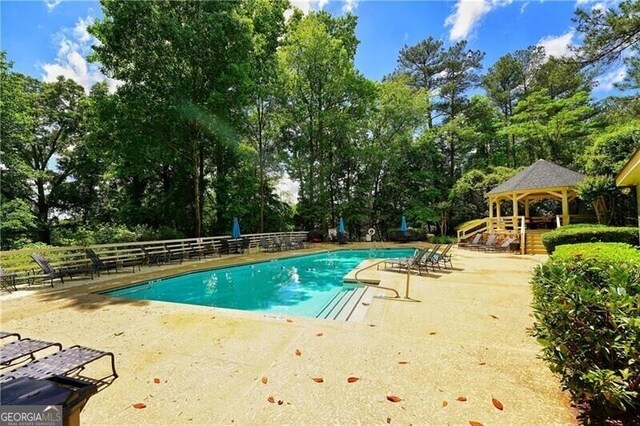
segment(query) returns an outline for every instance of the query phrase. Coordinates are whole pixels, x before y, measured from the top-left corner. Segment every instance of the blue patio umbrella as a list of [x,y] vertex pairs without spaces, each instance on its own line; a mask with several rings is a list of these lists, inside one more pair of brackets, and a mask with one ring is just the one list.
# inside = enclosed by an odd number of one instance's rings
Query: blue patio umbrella
[[404,234],[402,235],[406,235],[408,229],[406,219],[404,215],[403,214],[401,222],[400,231]]
[[237,239],[241,237],[239,222],[237,217],[234,217],[233,222],[232,233],[232,237],[235,239]]
[[338,233],[343,234],[345,234],[346,233],[343,219],[341,216],[339,220]]

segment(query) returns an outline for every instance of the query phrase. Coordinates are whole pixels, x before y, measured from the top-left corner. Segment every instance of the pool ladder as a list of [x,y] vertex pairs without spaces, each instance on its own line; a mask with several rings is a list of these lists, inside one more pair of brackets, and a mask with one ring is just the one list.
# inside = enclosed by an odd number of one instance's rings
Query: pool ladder
[[[358,279],[359,274],[365,271],[381,264],[390,260],[384,259],[359,270],[355,273],[354,278],[355,283],[363,286],[367,286],[385,290],[393,292],[396,296],[393,298],[399,299],[401,297],[397,290],[391,287],[381,286],[377,283],[367,282],[363,280]],[[410,268],[407,268],[406,290],[404,299],[410,299],[409,294],[411,274]]]

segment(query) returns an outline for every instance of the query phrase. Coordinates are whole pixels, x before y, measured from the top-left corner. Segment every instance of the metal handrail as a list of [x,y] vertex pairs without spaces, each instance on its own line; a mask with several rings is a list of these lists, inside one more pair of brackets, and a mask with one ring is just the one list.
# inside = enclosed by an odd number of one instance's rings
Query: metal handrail
[[[354,279],[356,283],[364,286],[373,287],[377,288],[391,291],[395,294],[395,298],[401,298],[397,290],[391,287],[381,286],[377,284],[372,284],[361,281],[358,279],[358,275],[362,272],[380,264],[389,261],[388,259],[384,259],[357,271],[354,275]],[[407,299],[408,297],[408,286],[407,288]]]

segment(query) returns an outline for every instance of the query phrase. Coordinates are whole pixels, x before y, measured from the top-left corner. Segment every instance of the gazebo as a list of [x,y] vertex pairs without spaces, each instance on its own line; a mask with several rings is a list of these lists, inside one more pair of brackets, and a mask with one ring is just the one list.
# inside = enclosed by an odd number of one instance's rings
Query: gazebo
[[[571,218],[569,210],[569,202],[577,197],[576,187],[586,177],[582,174],[545,160],[540,159],[500,185],[494,188],[485,195],[488,199],[489,217],[470,222],[466,225],[458,229],[458,242],[481,232],[510,234],[514,236],[519,236],[521,253],[545,253],[541,240],[542,234],[549,229],[533,229],[555,227],[549,217],[531,217],[530,212],[530,202],[551,199],[561,202],[562,214],[556,218],[557,226],[570,224]],[[510,216],[502,216],[502,205],[505,201],[512,205],[512,212]],[[521,216],[521,205],[525,210]]]
[[540,159],[516,175],[487,193],[489,205],[489,217],[494,218],[494,204],[496,212],[496,218],[501,218],[501,203],[505,201],[511,202],[513,210],[513,218],[514,224],[517,229],[517,219],[519,215],[519,203],[524,204],[524,219],[531,221],[529,210],[530,202],[545,199],[554,199],[562,203],[562,225],[570,224],[569,201],[577,197],[576,187],[586,177],[582,174],[545,160]]
[[640,146],[634,153],[616,177],[616,185],[622,187],[635,187],[637,198],[637,210],[639,224],[640,226]]

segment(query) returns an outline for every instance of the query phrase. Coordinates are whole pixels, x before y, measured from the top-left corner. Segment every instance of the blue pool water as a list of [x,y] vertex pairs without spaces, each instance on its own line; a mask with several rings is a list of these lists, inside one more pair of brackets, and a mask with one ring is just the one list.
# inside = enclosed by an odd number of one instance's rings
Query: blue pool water
[[308,255],[193,273],[150,282],[109,292],[107,294],[124,298],[161,301],[263,312],[273,314],[315,317],[332,298],[342,290],[344,276],[365,259],[374,258],[397,258],[409,256],[415,251],[412,247],[407,249],[367,250],[344,250]]

